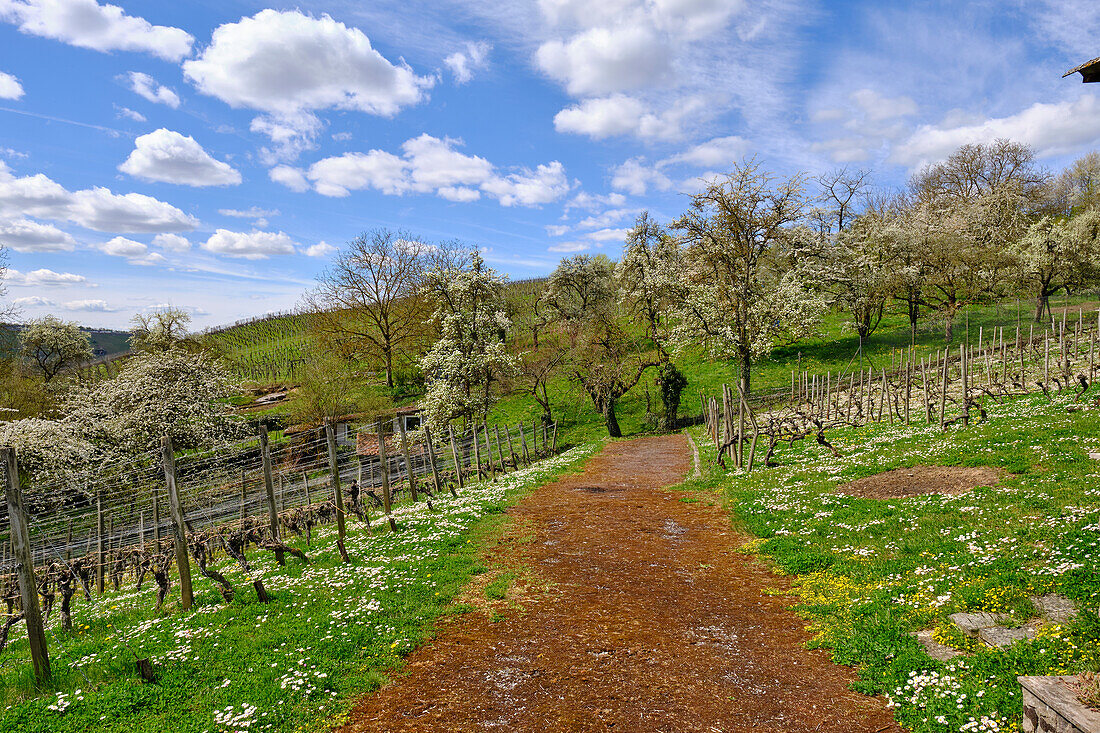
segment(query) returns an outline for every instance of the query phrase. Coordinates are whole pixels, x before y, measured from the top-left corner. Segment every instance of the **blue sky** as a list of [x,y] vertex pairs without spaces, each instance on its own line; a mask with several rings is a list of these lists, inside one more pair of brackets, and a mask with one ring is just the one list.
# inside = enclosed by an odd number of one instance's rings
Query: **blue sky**
[[457,239],[483,248],[493,266],[515,278],[548,273],[566,253],[619,251],[624,231],[642,208],[667,221],[678,213],[699,180],[753,154],[777,172],[819,173],[844,165],[872,170],[874,184],[887,190],[902,185],[913,170],[964,143],[1007,137],[1033,145],[1042,163],[1054,170],[1100,144],[1100,92],[1060,73],[1100,53],[1100,21],[1091,2],[813,2],[797,0],[534,0],[530,2],[340,2],[281,4],[203,0],[180,3],[79,0],[0,0],[0,241],[9,251],[8,295],[29,319],[50,312],[94,326],[124,327],[134,312],[168,304],[192,310],[199,328],[294,306],[337,247],[373,226],[403,229],[425,240]]

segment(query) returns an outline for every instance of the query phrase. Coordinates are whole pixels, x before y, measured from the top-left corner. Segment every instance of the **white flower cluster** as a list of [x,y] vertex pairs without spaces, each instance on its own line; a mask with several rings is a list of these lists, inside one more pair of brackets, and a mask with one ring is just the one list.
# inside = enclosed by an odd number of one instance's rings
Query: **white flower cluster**
[[235,705],[230,705],[223,709],[214,712],[214,722],[224,733],[245,733],[255,722],[254,718],[257,708],[250,704],[244,703],[238,713]]

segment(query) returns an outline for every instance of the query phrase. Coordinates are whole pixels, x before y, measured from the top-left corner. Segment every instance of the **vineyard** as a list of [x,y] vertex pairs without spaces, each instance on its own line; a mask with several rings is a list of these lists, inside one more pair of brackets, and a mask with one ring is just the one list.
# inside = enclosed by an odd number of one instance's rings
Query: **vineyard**
[[312,346],[309,335],[309,315],[291,312],[242,321],[226,326],[204,332],[201,336],[202,342],[211,347],[245,380],[271,383],[296,380],[310,355]]
[[[482,427],[435,442],[424,432],[406,433],[400,420],[395,434],[388,423],[348,430],[336,428],[303,433],[284,441],[268,441],[267,435],[202,453],[174,455],[171,450],[50,486],[23,487],[24,527],[34,564],[50,684],[58,693],[53,697],[38,695],[28,654],[34,646],[21,621],[36,614],[19,590],[10,549],[5,548],[0,589],[10,611],[0,635],[0,673],[9,707],[0,717],[0,730],[81,730],[70,714],[61,729],[52,715],[93,694],[108,698],[118,693],[118,686],[98,687],[97,681],[115,680],[131,694],[157,697],[172,694],[162,687],[199,659],[191,654],[218,642],[214,619],[239,614],[253,619],[311,606],[324,617],[325,642],[333,642],[332,631],[376,649],[379,619],[403,617],[407,604],[382,617],[380,604],[398,602],[407,572],[432,567],[464,577],[470,572],[469,558],[455,567],[440,567],[439,549],[519,486],[528,486],[562,463],[560,459],[538,462],[556,452],[554,426]],[[298,694],[307,710],[332,704],[328,693],[342,686],[299,666],[288,670],[278,687]],[[375,661],[389,667],[419,633],[417,620],[405,619],[399,638]],[[343,587],[379,590],[379,580],[387,580],[381,601],[341,595]],[[19,529],[6,512],[0,514],[0,542],[7,548]],[[210,709],[194,730],[208,729],[222,711]],[[331,650],[330,664],[362,657]],[[445,600],[433,598],[431,614],[439,613]],[[333,607],[329,599],[346,598],[346,607]],[[353,674],[346,684],[365,684]],[[143,677],[163,684],[142,686]],[[382,636],[398,638],[394,627]],[[132,710],[140,718],[153,711]]]

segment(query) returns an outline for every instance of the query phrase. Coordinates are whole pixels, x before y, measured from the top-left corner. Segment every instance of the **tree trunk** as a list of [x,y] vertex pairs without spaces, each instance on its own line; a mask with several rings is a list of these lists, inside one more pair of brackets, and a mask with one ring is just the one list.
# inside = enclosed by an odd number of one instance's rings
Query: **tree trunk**
[[919,313],[919,304],[914,297],[907,300],[907,308],[911,334],[911,341],[915,343],[917,332]]
[[621,429],[617,421],[616,412],[616,399],[608,397],[605,402],[602,410],[606,426],[610,437],[617,438],[622,437]]
[[1036,323],[1042,323],[1044,319],[1044,314],[1049,312],[1050,308],[1049,303],[1049,296],[1043,293],[1036,297],[1036,307],[1034,319]]
[[392,351],[387,349],[384,353],[385,366],[386,384],[388,388],[392,389],[394,386],[392,362]]
[[742,350],[739,356],[740,376],[740,382],[743,394],[746,399],[749,397],[751,380],[750,381],[751,365],[751,354],[746,350]]

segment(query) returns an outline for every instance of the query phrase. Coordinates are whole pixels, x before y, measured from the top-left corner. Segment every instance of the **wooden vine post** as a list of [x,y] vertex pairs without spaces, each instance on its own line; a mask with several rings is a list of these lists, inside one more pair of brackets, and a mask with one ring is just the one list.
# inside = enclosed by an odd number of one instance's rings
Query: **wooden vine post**
[[170,506],[171,517],[174,527],[175,553],[181,588],[181,606],[183,610],[189,610],[193,602],[193,595],[184,515],[177,488],[173,446],[169,435],[162,438],[162,464]]
[[385,437],[383,431],[383,423],[380,418],[377,423],[377,430],[379,445],[378,454],[380,459],[383,500],[383,506],[386,517],[392,531],[397,532],[397,525],[391,513],[391,492],[388,461],[386,452]]
[[531,464],[531,460],[525,435],[524,425],[522,422],[518,424],[518,428],[520,437],[522,453],[524,461],[528,466]]
[[97,531],[96,548],[96,584],[97,592],[101,597],[104,592],[105,565],[106,559],[104,547],[105,525],[102,504],[102,489],[100,488],[96,493]]
[[6,497],[10,528],[10,537],[24,616],[27,625],[28,639],[36,682],[41,686],[48,684],[51,678],[51,673],[47,646],[40,607],[29,535],[29,529],[22,498],[22,490],[15,448],[0,448],[0,462],[4,464],[7,477]]
[[395,420],[398,428],[400,444],[405,465],[410,494],[411,498],[414,503],[418,501],[418,496],[415,477],[403,418],[399,416]]
[[463,463],[459,454],[452,426],[448,425],[448,431],[453,462],[455,467],[456,481],[459,488],[463,488]]
[[[274,488],[268,433],[266,426],[261,425],[259,434],[263,475],[268,509],[269,527],[272,543],[279,543],[279,521]],[[285,553],[277,547],[274,554],[279,565],[285,565]]]
[[325,428],[330,474],[336,511],[338,535],[337,540],[337,546],[343,562],[348,563],[350,559],[345,547],[344,540],[346,533],[346,523],[345,510],[338,466],[338,461],[335,431],[331,423],[326,421]]
[[474,459],[476,467],[476,476],[477,480],[481,480],[483,474],[480,449],[479,443],[480,439],[478,428],[476,422],[472,422],[471,428],[472,430],[472,443]]
[[[429,427],[426,423],[424,426],[424,436],[429,459],[429,462],[432,473],[434,487],[436,494],[441,493],[441,481],[431,432]],[[451,489],[452,496],[458,496],[453,487]]]

